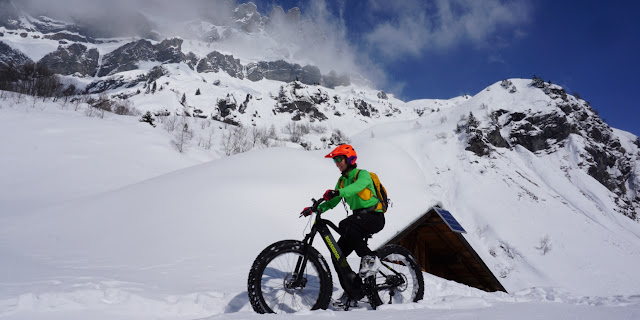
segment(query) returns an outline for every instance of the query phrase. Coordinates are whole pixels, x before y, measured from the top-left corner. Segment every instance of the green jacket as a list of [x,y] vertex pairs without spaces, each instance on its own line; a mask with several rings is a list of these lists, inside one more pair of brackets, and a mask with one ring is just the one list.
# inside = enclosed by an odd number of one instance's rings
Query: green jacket
[[[351,210],[355,210],[372,207],[380,201],[376,197],[375,188],[369,172],[365,170],[360,170],[354,168],[347,173],[347,177],[343,176],[340,177],[334,189],[339,191],[339,196],[332,199],[319,205],[320,212],[325,212],[333,208],[344,198]],[[359,170],[358,179],[354,182],[355,175]],[[343,186],[341,189],[340,187],[341,180],[343,182]]]

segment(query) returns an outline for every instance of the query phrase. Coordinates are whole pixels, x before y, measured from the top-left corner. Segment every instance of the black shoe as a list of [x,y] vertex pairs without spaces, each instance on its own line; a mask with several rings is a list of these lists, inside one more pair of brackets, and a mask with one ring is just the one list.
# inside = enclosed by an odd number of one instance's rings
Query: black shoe
[[336,300],[334,300],[332,304],[334,308],[347,310],[352,307],[358,307],[358,301],[355,301],[350,298],[346,292],[344,292],[340,298]]

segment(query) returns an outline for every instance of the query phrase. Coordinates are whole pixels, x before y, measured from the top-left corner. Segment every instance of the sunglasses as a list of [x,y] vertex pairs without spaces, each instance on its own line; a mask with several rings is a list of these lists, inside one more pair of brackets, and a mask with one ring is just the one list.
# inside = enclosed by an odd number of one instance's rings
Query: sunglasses
[[346,157],[344,156],[337,156],[333,158],[334,163],[338,163],[346,159]]

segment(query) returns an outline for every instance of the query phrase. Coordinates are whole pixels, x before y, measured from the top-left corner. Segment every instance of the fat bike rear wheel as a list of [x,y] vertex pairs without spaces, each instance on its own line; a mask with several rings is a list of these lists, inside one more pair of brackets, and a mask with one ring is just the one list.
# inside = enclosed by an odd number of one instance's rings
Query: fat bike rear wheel
[[[330,302],[333,284],[329,267],[325,259],[312,247],[308,248],[308,261],[301,275],[294,274],[299,260],[304,257],[304,242],[293,240],[284,240],[273,244],[262,251],[255,260],[250,271],[248,281],[248,293],[252,307],[258,313],[290,313],[307,310],[326,309]],[[296,277],[303,277],[296,282]]]
[[410,251],[403,247],[398,245],[387,245],[377,250],[377,255],[381,261],[381,266],[375,276],[375,286],[378,297],[369,298],[375,304],[374,308],[381,304],[392,304],[416,302],[422,299],[424,294],[424,283],[422,271],[416,259]]

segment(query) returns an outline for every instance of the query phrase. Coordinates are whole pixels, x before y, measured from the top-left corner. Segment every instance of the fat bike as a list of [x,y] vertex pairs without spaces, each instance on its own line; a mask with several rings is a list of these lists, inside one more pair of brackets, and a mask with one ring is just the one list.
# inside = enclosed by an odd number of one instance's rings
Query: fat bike
[[422,272],[416,259],[410,251],[398,245],[386,245],[375,251],[381,262],[381,266],[375,274],[362,279],[352,270],[329,229],[340,232],[337,226],[329,220],[322,219],[317,206],[325,200],[313,200],[312,212],[316,213],[314,225],[302,241],[294,240],[284,240],[271,244],[258,255],[251,268],[248,279],[248,293],[252,307],[258,313],[291,313],[306,310],[327,309],[330,303],[333,290],[333,283],[331,271],[325,259],[311,244],[318,233],[331,254],[331,260],[347,298],[343,308],[347,311],[351,303],[366,302],[374,309],[383,304],[390,304],[416,302],[424,297],[424,284]]

